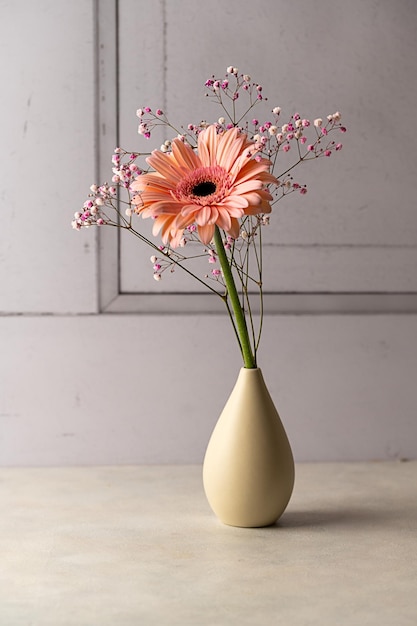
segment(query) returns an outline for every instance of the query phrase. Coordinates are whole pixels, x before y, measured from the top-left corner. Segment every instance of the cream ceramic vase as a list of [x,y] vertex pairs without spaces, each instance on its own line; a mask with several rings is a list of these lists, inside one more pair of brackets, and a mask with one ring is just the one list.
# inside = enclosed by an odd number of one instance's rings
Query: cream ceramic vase
[[250,369],[242,368],[240,372],[235,386],[221,414],[210,439],[205,456],[203,468],[203,479],[205,492],[209,503],[217,517],[225,524],[242,527],[258,527],[271,525],[277,521],[286,508],[292,493],[294,482],[294,464],[292,452],[285,430],[266,386],[260,369]]

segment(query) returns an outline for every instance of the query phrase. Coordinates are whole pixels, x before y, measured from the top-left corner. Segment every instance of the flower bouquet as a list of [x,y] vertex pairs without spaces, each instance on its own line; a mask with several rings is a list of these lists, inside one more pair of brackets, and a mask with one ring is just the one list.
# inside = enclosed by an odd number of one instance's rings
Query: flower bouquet
[[[294,170],[307,161],[328,157],[342,148],[335,134],[345,132],[339,112],[311,120],[295,113],[282,123],[280,106],[270,107],[261,85],[230,65],[223,77],[211,77],[205,81],[206,97],[218,105],[220,114],[214,122],[202,121],[178,127],[171,122],[164,111],[145,106],[137,110],[139,135],[149,142],[156,127],[164,127],[167,138],[157,150],[128,151],[119,147],[114,150],[111,183],[91,186],[90,193],[81,210],[75,213],[72,225],[76,230],[93,226],[112,226],[128,231],[152,249],[151,259],[154,280],[160,281],[177,268],[190,275],[224,303],[242,356],[243,366],[238,382],[212,435],[204,463],[204,480],[207,497],[218,516],[230,525],[259,526],[273,523],[286,507],[291,494],[294,478],[292,454],[281,422],[264,383],[257,359],[262,329],[263,311],[262,242],[273,206],[291,193],[307,194],[307,187],[294,178]],[[234,434],[224,417],[230,404],[244,433]],[[153,240],[141,232],[139,218],[153,220]],[[212,270],[202,272],[196,269],[205,257]],[[260,314],[255,316],[254,297],[258,300]],[[263,417],[272,411],[272,419]]]

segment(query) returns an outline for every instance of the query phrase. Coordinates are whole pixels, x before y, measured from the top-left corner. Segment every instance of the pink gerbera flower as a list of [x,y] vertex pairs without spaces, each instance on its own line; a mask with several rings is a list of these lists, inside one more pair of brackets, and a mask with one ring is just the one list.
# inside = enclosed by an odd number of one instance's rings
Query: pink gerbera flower
[[163,241],[175,247],[179,244],[185,228],[193,223],[197,224],[199,237],[205,245],[211,242],[216,224],[233,238],[237,238],[240,230],[238,220],[244,216],[271,212],[269,201],[273,198],[265,187],[270,183],[278,183],[277,179],[269,173],[270,162],[264,158],[253,159],[251,150],[254,144],[236,128],[218,134],[215,126],[211,125],[199,134],[197,152],[179,139],[172,141],[172,153],[164,153],[155,149],[147,161],[156,172],[139,175],[131,185],[133,190],[139,192],[133,198],[137,213],[144,218],[153,217],[155,221],[153,229],[154,236],[161,231]]

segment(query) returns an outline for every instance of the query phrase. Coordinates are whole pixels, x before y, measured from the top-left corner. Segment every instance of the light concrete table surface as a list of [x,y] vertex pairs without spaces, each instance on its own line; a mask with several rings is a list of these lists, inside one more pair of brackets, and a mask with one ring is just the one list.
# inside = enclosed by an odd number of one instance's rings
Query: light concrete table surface
[[415,626],[417,622],[417,462],[356,464],[297,464],[295,491],[287,511],[276,526],[260,529],[244,529],[225,526],[216,520],[205,499],[199,466],[166,466],[10,469],[0,469],[0,626],[311,626]]

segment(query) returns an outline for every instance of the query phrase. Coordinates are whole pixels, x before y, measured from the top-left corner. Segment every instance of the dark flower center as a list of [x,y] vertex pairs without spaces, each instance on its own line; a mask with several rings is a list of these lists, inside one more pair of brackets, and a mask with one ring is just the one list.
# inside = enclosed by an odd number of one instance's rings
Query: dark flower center
[[199,183],[192,188],[192,194],[199,197],[203,197],[208,196],[212,194],[216,191],[216,185],[214,182],[210,181],[204,181]]

